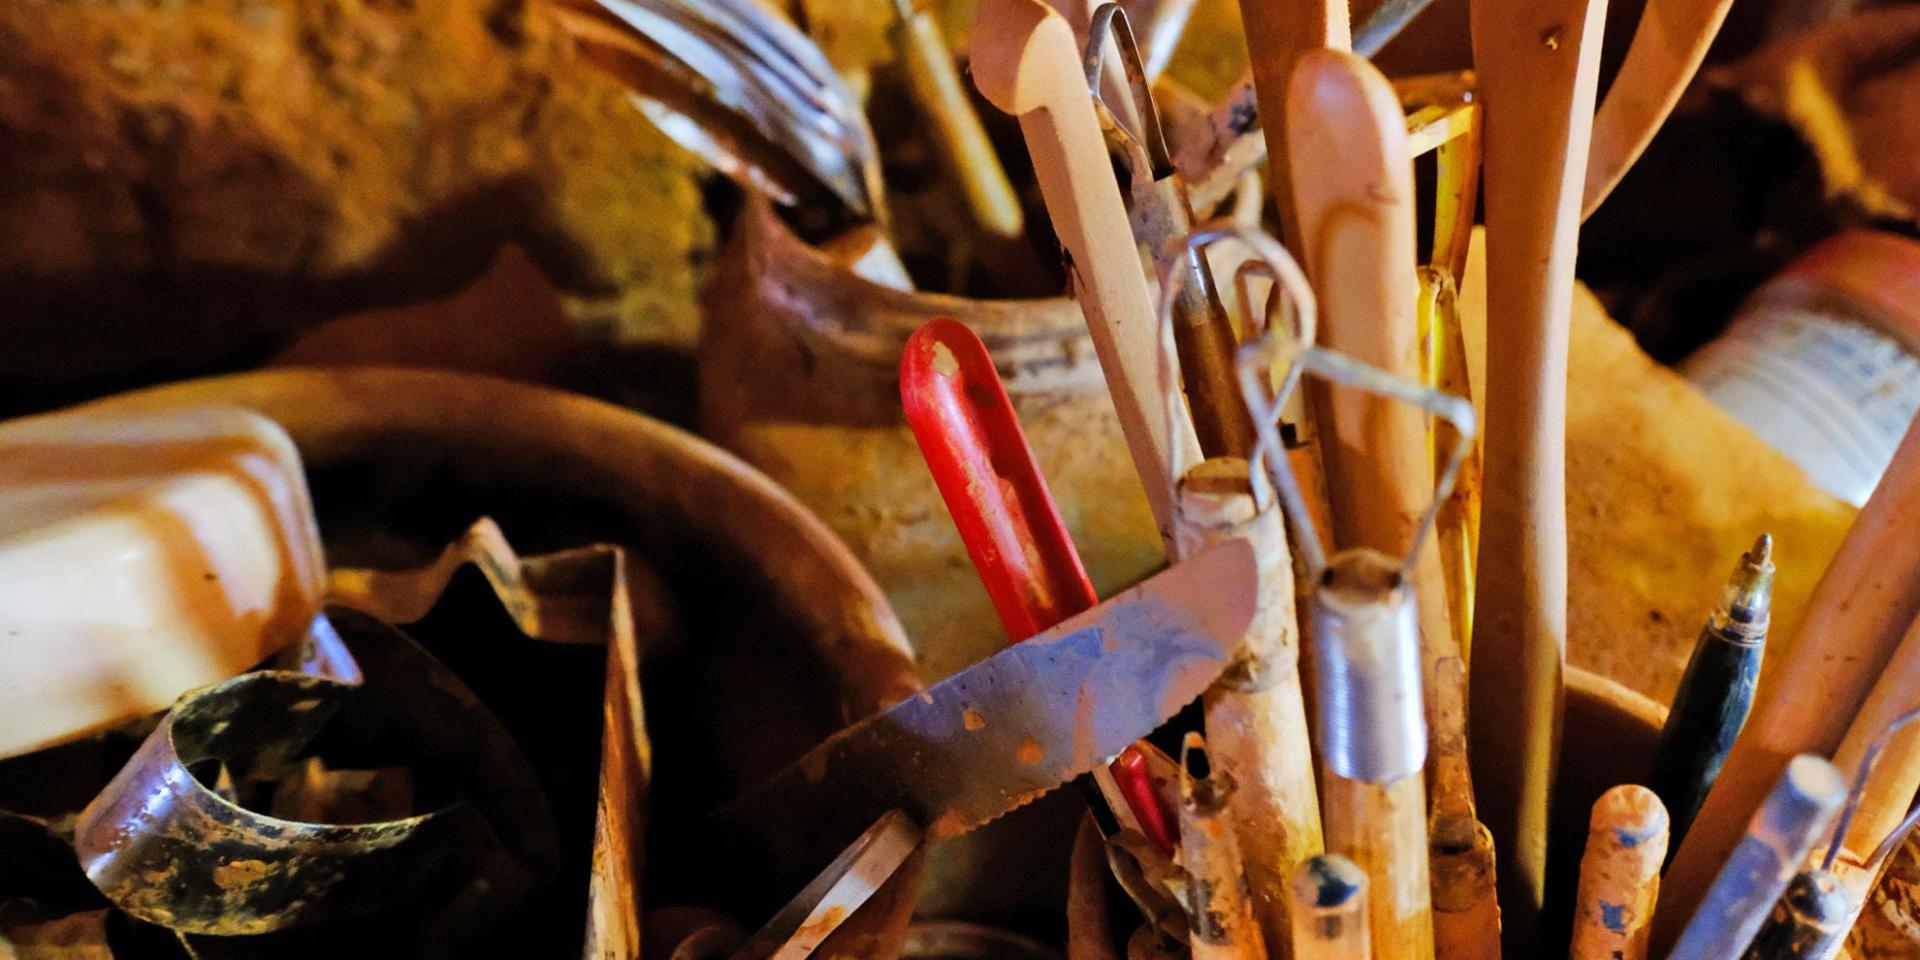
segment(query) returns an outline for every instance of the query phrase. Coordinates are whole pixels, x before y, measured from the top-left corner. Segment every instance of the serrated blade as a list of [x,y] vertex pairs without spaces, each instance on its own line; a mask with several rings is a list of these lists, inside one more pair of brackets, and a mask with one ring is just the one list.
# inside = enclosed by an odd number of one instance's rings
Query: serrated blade
[[1091,770],[1158,727],[1206,689],[1228,664],[1252,619],[1258,593],[1254,557],[1245,541],[1231,541],[1201,553],[1023,643],[1015,644],[879,714],[845,729],[717,815],[726,837],[767,858],[776,877],[809,876],[889,808],[904,810],[935,840],[963,834]]

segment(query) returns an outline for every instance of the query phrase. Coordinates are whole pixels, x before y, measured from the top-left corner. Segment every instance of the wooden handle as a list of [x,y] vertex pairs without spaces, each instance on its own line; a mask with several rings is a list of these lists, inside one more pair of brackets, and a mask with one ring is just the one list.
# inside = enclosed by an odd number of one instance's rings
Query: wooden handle
[[1499,853],[1501,902],[1508,955],[1533,956],[1545,878],[1548,810],[1559,752],[1566,625],[1565,396],[1579,206],[1593,119],[1605,0],[1474,0],[1470,13],[1476,73],[1482,106],[1489,323],[1482,525],[1473,645],[1470,730],[1477,799]]
[[1593,806],[1586,847],[1581,861],[1570,960],[1646,960],[1648,932],[1668,841],[1668,813],[1657,795],[1643,786],[1627,784],[1608,789]]
[[1732,0],[1647,0],[1626,57],[1596,114],[1582,202],[1582,219],[1592,215],[1648,145],[1675,106],[1704,59],[1731,6]]
[[1430,839],[1433,919],[1436,960],[1501,960],[1500,917],[1495,886],[1495,857],[1492,836],[1485,826],[1467,817],[1434,818]]
[[1227,807],[1234,792],[1234,779],[1213,764],[1200,733],[1187,732],[1181,754],[1180,860],[1187,876],[1191,960],[1267,960],[1263,935],[1254,922],[1236,831]]
[[1351,859],[1369,878],[1369,915],[1375,957],[1385,960],[1431,960],[1434,956],[1427,849],[1425,792],[1422,777],[1416,774],[1387,785],[1347,779],[1323,768],[1325,801],[1325,831],[1328,851]]
[[1294,927],[1292,960],[1370,960],[1371,952],[1367,897],[1368,877],[1356,864],[1338,855],[1316,856],[1301,866],[1292,881]]
[[[1890,737],[1876,759],[1842,843],[1854,864],[1864,864],[1879,844],[1894,830],[1910,809],[1920,785],[1920,723],[1910,722]],[[1913,622],[1852,722],[1834,757],[1835,766],[1849,779],[1857,777],[1862,760],[1895,720],[1920,707],[1920,620]],[[1840,877],[1859,903],[1864,903],[1876,874],[1862,870],[1840,871]]]
[[1024,215],[1020,202],[968,96],[943,37],[930,13],[916,10],[905,13],[899,24],[899,44],[911,95],[929,121],[929,127],[952,176],[956,177],[971,215],[982,231],[997,237],[1017,237],[1024,231]]
[[1656,918],[1653,945],[1657,953],[1671,942],[1699,902],[1704,889],[1742,837],[1748,818],[1797,752],[1829,754],[1841,744],[1850,724],[1920,610],[1920,553],[1911,549],[1912,531],[1920,526],[1920,426],[1918,422],[1904,437],[1880,483],[1854,523],[1806,605],[1792,643],[1761,676],[1754,710],[1668,869]]
[[1171,545],[1174,514],[1173,483],[1199,457],[1198,444],[1181,402],[1169,331],[1161,329],[1114,174],[1100,132],[1071,28],[1059,15],[1038,0],[983,0],[977,10],[971,49],[972,73],[980,90],[997,108],[1018,117],[1054,229],[1068,253],[1076,290],[1134,462],[1165,543]]

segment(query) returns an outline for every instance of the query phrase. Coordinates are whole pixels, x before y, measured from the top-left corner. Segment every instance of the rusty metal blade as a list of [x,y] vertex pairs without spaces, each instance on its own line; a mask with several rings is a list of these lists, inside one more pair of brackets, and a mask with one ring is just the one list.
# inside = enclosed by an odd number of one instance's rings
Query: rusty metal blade
[[1253,553],[1244,541],[1232,541],[1206,551],[1022,644],[1018,644],[835,736],[717,815],[728,839],[743,844],[742,855],[770,857],[773,874],[783,878],[808,877],[888,809],[901,808],[923,826],[930,841],[963,834],[1095,768],[1164,722],[1209,686],[1231,659],[1253,615],[1257,591]]

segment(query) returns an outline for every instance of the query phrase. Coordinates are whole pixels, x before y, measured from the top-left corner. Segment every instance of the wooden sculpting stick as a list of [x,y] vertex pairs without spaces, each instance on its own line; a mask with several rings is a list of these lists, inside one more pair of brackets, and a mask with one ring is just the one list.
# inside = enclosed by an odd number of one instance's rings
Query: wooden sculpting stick
[[1565,398],[1579,207],[1593,121],[1605,0],[1472,0],[1471,29],[1484,127],[1485,204],[1489,323],[1482,525],[1471,674],[1471,750],[1479,808],[1495,839],[1507,955],[1532,957],[1545,884],[1549,800],[1559,756],[1566,623]]
[[1705,57],[1731,5],[1733,0],[1649,0],[1643,11],[1629,50],[1593,121],[1592,144],[1582,199],[1582,219],[1591,216],[1645,149],[1677,103]]
[[1164,541],[1171,546],[1174,515],[1174,481],[1201,456],[1191,425],[1182,406],[1169,333],[1161,328],[1085,81],[1081,56],[1069,24],[1040,0],[983,0],[977,10],[971,49],[972,74],[982,94],[999,109],[1018,117],[1053,226],[1067,251],[1077,294],[1136,469]]
[[1371,953],[1366,890],[1369,878],[1356,864],[1338,855],[1316,856],[1301,866],[1292,881],[1293,945],[1293,960],[1369,960]]
[[1783,660],[1762,673],[1756,705],[1665,876],[1652,946],[1660,954],[1694,911],[1701,894],[1742,837],[1748,818],[1797,752],[1828,754],[1840,746],[1849,726],[1920,611],[1920,553],[1911,549],[1912,532],[1920,522],[1920,423],[1905,435],[1878,487],[1857,518],[1806,605],[1801,625]]
[[1569,960],[1646,960],[1648,932],[1668,841],[1669,815],[1657,795],[1643,786],[1624,784],[1608,789],[1593,806],[1585,850],[1581,863]]
[[[1400,101],[1389,81],[1362,58],[1342,50],[1309,50],[1299,57],[1289,89],[1286,117],[1294,197],[1308,273],[1320,300],[1322,345],[1413,382],[1423,381],[1417,302],[1419,298],[1411,153]],[[1425,414],[1416,408],[1356,389],[1330,386],[1315,404],[1337,542],[1397,555],[1409,549],[1421,514],[1434,497],[1435,483]],[[1425,541],[1413,572],[1433,786],[1431,812],[1434,822],[1457,827],[1462,855],[1469,855],[1477,836],[1472,788],[1467,769],[1460,656],[1438,540]],[[1484,872],[1462,869],[1443,872],[1448,883],[1490,880]],[[1469,897],[1437,890],[1435,895],[1452,905]]]
[[1307,51],[1320,48],[1351,49],[1351,25],[1347,0],[1240,0],[1241,15],[1258,103],[1266,106],[1262,116],[1263,135],[1267,143],[1271,190],[1278,208],[1283,240],[1290,249],[1302,249],[1298,218],[1295,213],[1285,117],[1273,115],[1273,110],[1284,112],[1288,97],[1290,79],[1298,58]]

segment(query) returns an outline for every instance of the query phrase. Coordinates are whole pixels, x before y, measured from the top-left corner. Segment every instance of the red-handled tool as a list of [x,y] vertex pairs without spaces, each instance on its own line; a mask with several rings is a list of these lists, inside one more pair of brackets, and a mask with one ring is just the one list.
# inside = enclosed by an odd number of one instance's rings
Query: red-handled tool
[[[983,343],[967,326],[948,317],[931,320],[909,338],[901,360],[901,396],[908,422],[977,571],[1011,640],[1024,640],[1094,606],[1099,601],[1038,466],[999,375]],[[1172,814],[1159,804],[1142,765],[1116,761],[1109,769],[1143,833],[1165,850],[1173,849]]]

